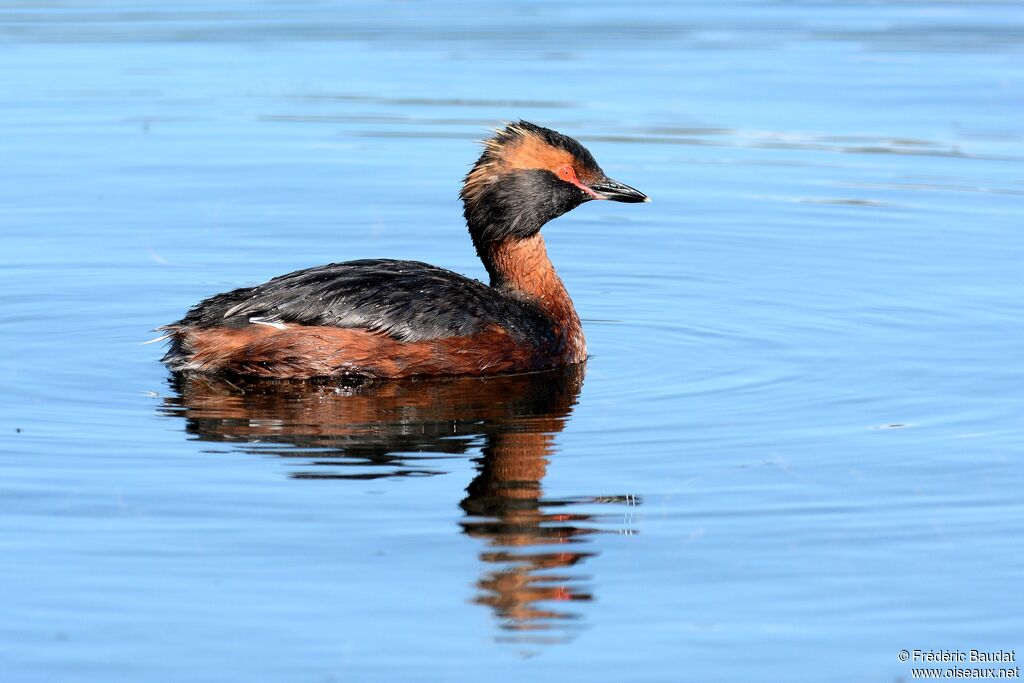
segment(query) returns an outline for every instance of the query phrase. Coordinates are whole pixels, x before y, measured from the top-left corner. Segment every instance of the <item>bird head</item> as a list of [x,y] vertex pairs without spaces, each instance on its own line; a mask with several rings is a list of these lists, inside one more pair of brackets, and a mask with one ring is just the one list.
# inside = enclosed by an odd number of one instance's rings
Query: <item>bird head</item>
[[484,152],[467,175],[461,193],[466,221],[478,250],[484,245],[509,239],[522,239],[532,236],[547,222],[591,200],[607,200],[633,203],[650,201],[640,191],[608,178],[586,148],[573,138],[525,121],[508,124],[484,143]]

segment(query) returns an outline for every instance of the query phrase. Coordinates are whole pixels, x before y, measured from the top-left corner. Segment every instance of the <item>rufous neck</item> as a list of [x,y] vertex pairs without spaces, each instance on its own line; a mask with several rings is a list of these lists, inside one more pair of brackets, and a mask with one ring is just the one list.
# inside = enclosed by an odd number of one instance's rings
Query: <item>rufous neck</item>
[[563,316],[570,312],[575,318],[575,310],[563,283],[557,274],[547,254],[544,240],[539,232],[529,237],[521,239],[509,239],[486,245],[481,255],[491,279],[490,285],[511,295],[529,299],[544,309]]

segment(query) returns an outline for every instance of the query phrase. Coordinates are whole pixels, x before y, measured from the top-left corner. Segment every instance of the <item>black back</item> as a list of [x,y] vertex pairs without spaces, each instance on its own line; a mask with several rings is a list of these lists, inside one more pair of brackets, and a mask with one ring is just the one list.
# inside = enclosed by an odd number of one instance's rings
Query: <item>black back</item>
[[499,325],[518,340],[549,340],[553,335],[551,322],[532,304],[504,295],[480,282],[441,268],[417,261],[374,259],[331,264],[302,270],[278,277],[255,287],[241,288],[205,299],[190,309],[183,319],[168,327],[185,326],[204,328],[219,327],[241,328],[256,322],[367,329],[384,333],[400,341],[413,342],[481,333],[490,325]]

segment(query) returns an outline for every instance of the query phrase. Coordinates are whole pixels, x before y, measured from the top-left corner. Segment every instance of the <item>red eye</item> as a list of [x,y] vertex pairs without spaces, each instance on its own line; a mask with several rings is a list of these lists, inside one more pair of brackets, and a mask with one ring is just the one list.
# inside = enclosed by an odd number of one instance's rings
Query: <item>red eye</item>
[[559,177],[563,180],[571,182],[576,182],[576,175],[574,170],[572,166],[567,165],[561,168],[557,173]]

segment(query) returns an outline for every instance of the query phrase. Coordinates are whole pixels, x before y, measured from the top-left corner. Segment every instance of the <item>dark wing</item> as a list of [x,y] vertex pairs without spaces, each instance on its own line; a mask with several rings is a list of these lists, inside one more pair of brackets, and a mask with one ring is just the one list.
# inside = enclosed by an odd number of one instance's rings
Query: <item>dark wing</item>
[[423,262],[390,260],[359,260],[305,269],[281,276],[255,287],[238,289],[211,297],[194,306],[175,326],[210,327],[242,327],[254,323],[279,323],[366,329],[385,333],[398,340],[410,342],[476,334],[493,324],[501,325],[515,338],[534,339],[551,335],[551,326],[539,311],[528,304],[504,297],[480,282]]

